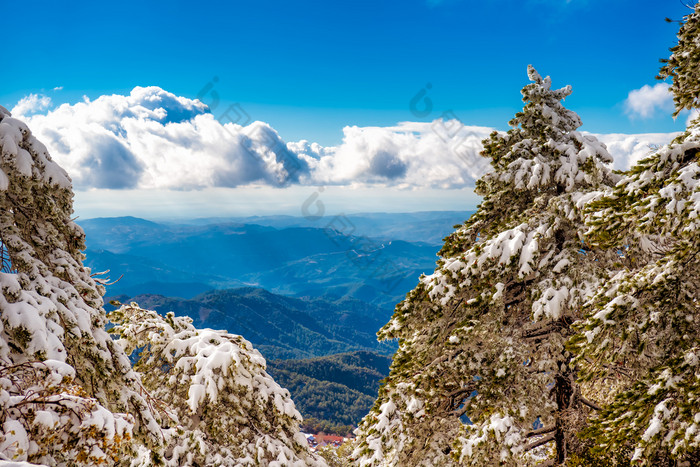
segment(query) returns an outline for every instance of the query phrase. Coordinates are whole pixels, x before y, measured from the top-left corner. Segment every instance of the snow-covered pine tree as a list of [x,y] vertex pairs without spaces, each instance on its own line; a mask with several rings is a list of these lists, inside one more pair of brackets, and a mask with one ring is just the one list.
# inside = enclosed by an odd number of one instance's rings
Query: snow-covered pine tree
[[[556,90],[530,66],[527,73],[532,82],[522,90],[525,106],[510,123],[512,129],[505,134],[495,132],[484,143],[483,155],[491,159],[492,171],[479,180],[476,192],[485,198],[474,215],[445,241],[435,273],[424,278],[397,308],[391,320],[378,334],[381,339],[400,339],[389,375],[373,408],[360,425],[354,456],[360,466],[377,465],[529,465],[555,452],[553,461],[562,461],[574,447],[575,435],[590,410],[577,388],[565,343],[572,323],[579,319],[579,308],[592,294],[607,272],[603,267],[611,255],[592,255],[582,237],[583,205],[617,180],[604,165],[612,160],[604,145],[591,136],[579,134],[580,118],[560,103],[571,91],[570,87]],[[474,425],[463,422],[467,415]],[[536,421],[545,425],[535,430]]]
[[56,465],[83,465],[110,464],[134,452],[136,442],[151,447],[161,444],[160,431],[148,398],[141,390],[139,377],[131,368],[128,358],[104,330],[106,322],[102,299],[103,288],[83,265],[84,232],[72,221],[72,193],[70,177],[50,158],[45,147],[35,139],[25,124],[13,118],[7,110],[0,106],[0,248],[2,259],[0,280],[0,458]]
[[119,342],[129,354],[140,352],[135,368],[143,375],[144,385],[160,400],[166,401],[173,411],[170,426],[164,425],[166,447],[163,462],[169,466],[268,466],[272,467],[325,466],[323,459],[310,454],[306,438],[299,432],[299,424],[302,420],[287,390],[282,388],[267,374],[265,360],[251,344],[240,336],[209,329],[197,330],[189,317],[175,317],[172,312],[163,317],[152,311],[142,309],[133,303],[110,313],[109,317],[116,325],[111,331],[120,336]]
[[[700,197],[700,120],[696,119],[683,134],[632,168],[624,179],[610,195],[590,205],[591,240],[608,249],[625,245],[630,259],[625,268],[606,284],[586,308],[586,320],[580,323],[580,331],[572,341],[588,391],[606,402],[604,409],[593,419],[591,428],[587,432],[594,444],[592,454],[608,451],[624,451],[635,465],[676,465],[676,461],[700,465],[700,284],[699,229]],[[700,101],[700,69],[698,65],[700,6],[696,5],[694,12],[685,18],[679,33],[679,41],[661,74],[672,77],[676,111],[697,106]]]
[[618,185],[612,195],[593,204],[591,241],[603,248],[618,248],[625,244],[625,254],[631,256],[624,269],[611,278],[585,308],[586,320],[578,324],[579,332],[572,340],[586,393],[606,404],[588,431],[595,445],[592,453],[628,451],[636,464],[659,465],[668,457],[684,458],[690,456],[699,462],[700,430],[700,313],[697,308],[700,295],[700,260],[697,256],[700,239],[697,232],[700,201],[698,154],[700,150],[700,128],[696,123],[669,145],[633,167],[628,177]]
[[[51,159],[45,147],[33,137],[28,127],[0,106],[0,441],[0,463],[60,465],[266,465],[273,466],[326,465],[310,453],[298,427],[300,417],[287,393],[267,375],[263,358],[243,338],[209,330],[197,331],[186,318],[163,317],[134,307],[125,307],[115,313],[123,339],[114,341],[105,330],[107,320],[103,307],[104,283],[83,266],[84,232],[71,220],[73,195],[69,176]],[[145,374],[135,372],[123,347],[133,350],[134,346],[147,348],[139,365]],[[147,385],[160,399],[150,394]]]
[[696,3],[693,12],[685,16],[681,22],[681,26],[678,35],[678,43],[670,49],[671,53],[670,58],[660,60],[664,64],[657,78],[661,79],[672,78],[671,90],[673,94],[675,106],[674,116],[678,115],[683,109],[694,109],[700,107],[700,82],[698,78],[700,74],[700,42],[698,38],[700,34],[700,3]]

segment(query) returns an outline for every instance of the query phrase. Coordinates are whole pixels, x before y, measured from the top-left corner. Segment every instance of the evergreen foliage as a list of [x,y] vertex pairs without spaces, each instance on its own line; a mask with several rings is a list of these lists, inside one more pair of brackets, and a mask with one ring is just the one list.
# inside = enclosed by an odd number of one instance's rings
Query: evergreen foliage
[[133,454],[137,444],[157,448],[162,442],[155,414],[149,408],[149,397],[141,391],[139,375],[132,370],[128,358],[104,330],[106,322],[102,299],[104,288],[83,265],[84,233],[72,220],[72,193],[70,180],[65,172],[52,161],[45,147],[35,139],[25,124],[11,117],[5,109],[0,107],[0,239],[11,266],[0,272],[0,418],[0,458],[49,464],[89,465],[114,463],[123,456]]
[[700,106],[700,82],[698,78],[700,74],[700,34],[700,2],[694,6],[693,12],[685,16],[681,22],[681,26],[677,36],[679,42],[670,49],[671,53],[670,58],[660,60],[664,64],[659,72],[658,79],[672,78],[672,84],[670,89],[673,94],[676,109],[673,115],[677,116],[683,108],[690,110]]
[[[589,206],[591,240],[603,248],[625,246],[628,257],[617,274],[603,286],[584,309],[586,319],[577,325],[578,332],[571,342],[585,387],[606,402],[604,409],[591,420],[591,425],[584,433],[591,445],[592,457],[607,451],[630,452],[628,459],[636,465],[674,465],[678,462],[694,465],[700,463],[700,322],[697,306],[700,290],[700,262],[698,258],[700,196],[698,155],[700,151],[700,122],[696,118],[684,133],[633,167],[611,193]],[[676,111],[697,108],[700,94],[700,48],[700,2],[681,24],[677,44],[660,72],[660,78],[671,77]]]
[[700,196],[698,155],[700,151],[700,127],[696,122],[671,143],[635,166],[610,195],[591,205],[591,237],[602,247],[627,244],[632,256],[621,271],[606,284],[586,307],[586,320],[579,325],[580,331],[572,341],[572,346],[579,354],[577,360],[592,391],[604,391],[610,403],[587,432],[594,442],[596,452],[634,447],[633,460],[654,466],[652,460],[667,456],[680,459],[696,456],[700,442],[700,323],[696,303],[700,295],[700,261],[698,257]]
[[172,312],[163,317],[154,311],[144,310],[132,303],[110,313],[110,319],[116,324],[112,331],[121,337],[118,341],[129,355],[138,350],[140,357],[134,366],[143,376],[144,386],[157,398],[168,403],[170,419],[163,427],[167,444],[164,454],[165,465],[219,465],[223,466],[266,465],[273,467],[324,465],[309,453],[306,438],[298,431],[301,419],[287,390],[281,388],[266,372],[265,360],[246,340],[239,336],[209,329],[198,330],[192,326],[190,317],[175,317]]
[[[604,145],[593,137],[576,132],[581,120],[560,103],[572,89],[551,90],[550,78],[543,78],[531,67],[527,71],[532,82],[522,90],[525,106],[510,123],[512,129],[504,134],[495,132],[484,143],[483,155],[490,158],[493,169],[477,183],[477,193],[485,198],[474,215],[445,241],[435,273],[424,278],[397,308],[390,322],[379,333],[380,338],[399,338],[399,348],[391,368],[391,373],[372,410],[358,429],[358,442],[354,453],[360,465],[486,465],[496,460],[509,465],[531,465],[543,460],[540,446],[552,441],[559,462],[578,447],[575,435],[585,421],[592,404],[578,390],[565,343],[582,306],[608,274],[603,265],[613,260],[610,254],[591,255],[583,234],[584,206],[614,184],[617,179],[604,164],[612,161]],[[537,422],[545,424],[541,430],[533,430]],[[474,425],[464,422],[467,415]]]

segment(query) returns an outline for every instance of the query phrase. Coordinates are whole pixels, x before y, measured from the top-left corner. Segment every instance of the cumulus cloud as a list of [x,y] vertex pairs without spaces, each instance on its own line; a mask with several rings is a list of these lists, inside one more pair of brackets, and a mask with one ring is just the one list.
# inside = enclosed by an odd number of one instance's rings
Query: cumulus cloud
[[156,87],[136,87],[128,96],[116,95],[102,96],[92,102],[88,99],[76,104],[64,104],[44,115],[33,115],[25,119],[34,133],[47,145],[51,154],[70,174],[76,188],[158,188],[186,190],[217,186],[231,187],[258,182],[269,184],[283,184],[292,178],[285,169],[286,148],[275,131],[264,123],[255,122],[245,128],[229,123],[224,125],[217,121],[202,102],[179,97]]
[[680,133],[649,133],[647,134],[594,134],[595,137],[606,144],[609,152],[613,157],[613,168],[619,170],[627,170],[639,161],[649,156],[658,148],[668,143]]
[[632,118],[651,118],[658,112],[664,112],[668,113],[672,112],[674,107],[672,95],[669,90],[671,85],[664,83],[658,83],[653,86],[645,85],[639,89],[633,90],[629,93],[625,103],[625,109],[628,115]]
[[[403,189],[456,189],[471,187],[489,168],[488,160],[479,155],[481,143],[494,129],[486,127],[465,126],[449,112],[433,122],[405,122],[389,127],[345,127],[342,144],[329,148],[307,140],[285,143],[274,129],[264,122],[253,122],[245,126],[217,120],[202,102],[177,96],[157,87],[136,87],[127,95],[109,95],[73,104],[64,104],[46,111],[52,102],[34,94],[22,99],[12,111],[15,115],[25,119],[34,133],[48,148],[54,159],[65,168],[73,180],[75,188],[195,190],[249,186],[283,187],[292,185],[319,186],[385,187]],[[597,135],[606,143],[615,159],[615,168],[624,169],[650,152],[650,146],[665,144],[673,137],[668,134],[632,135]],[[42,108],[46,113],[28,115]]]
[[28,115],[27,109],[38,109],[43,104],[39,96],[32,95],[19,102],[12,112],[25,119],[39,139],[45,143],[53,157],[70,173],[76,188],[145,188],[189,190],[213,187],[234,187],[248,185],[286,186],[292,184],[312,185],[321,184],[334,185],[367,184],[409,188],[422,187],[455,188],[470,186],[488,167],[487,161],[478,155],[481,140],[491,132],[491,128],[462,126],[457,120],[438,120],[432,123],[402,123],[394,127],[345,127],[343,143],[335,147],[325,147],[305,141],[286,144],[274,129],[262,122],[253,122],[245,126],[217,120],[200,101],[180,97],[156,87],[137,87],[128,95],[108,95],[74,104],[64,104],[44,114]]
[[52,102],[50,97],[36,94],[31,94],[21,99],[12,109],[11,112],[15,117],[26,117],[39,112],[45,111],[50,107]]
[[308,162],[310,169],[310,182],[315,184],[344,185],[363,183],[406,188],[459,188],[472,185],[488,168],[488,161],[479,155],[481,148],[480,142],[494,130],[486,127],[465,126],[456,120],[437,120],[431,123],[404,122],[392,127],[346,127],[342,144],[336,147],[324,147],[304,141],[289,144],[290,149]]

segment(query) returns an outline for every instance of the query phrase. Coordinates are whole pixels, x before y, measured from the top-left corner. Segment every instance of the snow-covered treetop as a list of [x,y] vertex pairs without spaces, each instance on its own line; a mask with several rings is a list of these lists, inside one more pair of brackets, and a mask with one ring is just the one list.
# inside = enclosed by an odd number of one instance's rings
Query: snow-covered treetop
[[533,66],[529,65],[527,70],[528,78],[533,82],[525,86],[521,92],[526,105],[523,111],[516,113],[515,118],[508,123],[514,128],[520,127],[533,132],[542,129],[543,120],[547,129],[554,132],[567,133],[576,129],[581,126],[580,117],[574,112],[565,108],[560,102],[573,93],[570,84],[558,90],[551,90],[551,78],[548,76],[543,79]]
[[528,76],[533,82],[523,88],[522,93],[525,106],[508,124],[513,128],[505,134],[494,132],[485,143],[484,156],[491,158],[494,171],[481,179],[477,185],[477,192],[485,196],[503,189],[503,185],[512,185],[515,190],[536,192],[545,188],[569,192],[582,185],[594,185],[599,182],[600,175],[606,172],[602,165],[613,161],[606,147],[592,136],[585,136],[575,131],[581,124],[579,116],[562,105],[561,101],[571,94],[571,86],[552,91],[550,78],[542,78],[533,67],[528,66]]
[[478,213],[470,219],[468,225],[478,225],[481,232],[499,231],[501,227],[518,216],[538,199],[546,205],[546,199],[562,193],[572,193],[583,188],[587,190],[610,184],[617,180],[606,165],[613,161],[605,145],[592,136],[583,134],[575,130],[582,124],[576,113],[565,108],[561,101],[571,93],[571,86],[553,91],[550,78],[542,78],[531,65],[528,69],[528,76],[532,82],[523,88],[522,93],[525,106],[509,123],[512,128],[506,133],[495,132],[485,141],[482,156],[490,158],[493,169],[476,183],[476,192],[484,197]]
[[84,233],[71,219],[73,195],[70,178],[51,158],[43,144],[37,141],[25,124],[13,118],[6,109],[0,108],[0,245],[9,262],[0,273],[0,421],[6,429],[0,436],[0,455],[19,461],[33,460],[47,463],[90,464],[112,461],[130,451],[132,440],[139,439],[150,446],[159,444],[160,435],[154,416],[148,409],[147,397],[140,392],[139,377],[133,371],[127,357],[104,330],[106,322],[102,297],[104,289],[83,265]]
[[570,85],[554,91],[551,87],[551,78],[542,76],[530,65],[527,74],[532,82],[521,91],[525,105],[509,123],[512,128],[506,133],[493,132],[484,143],[483,156],[491,159],[492,170],[477,181],[476,190],[484,199],[475,215],[471,217],[464,227],[450,236],[451,240],[447,242],[439,254],[448,257],[465,250],[466,245],[461,239],[468,239],[467,244],[477,236],[484,238],[496,233],[503,232],[504,228],[522,218],[522,214],[536,204],[544,208],[551,198],[564,194],[571,194],[570,203],[579,203],[577,191],[606,190],[621,178],[607,166],[613,160],[604,144],[591,135],[585,135],[575,130],[582,124],[576,113],[565,108],[561,101],[571,93]]
[[33,136],[26,125],[19,120],[12,118],[10,112],[0,105],[0,146],[2,146],[2,172],[0,172],[0,190],[7,190],[9,181],[8,172],[16,172],[22,176],[35,178],[51,186],[67,190],[71,190],[71,182],[66,172],[52,160],[45,146]]
[[673,115],[677,116],[682,109],[692,109],[700,106],[700,83],[697,78],[700,74],[700,2],[694,6],[694,11],[683,18],[678,34],[678,43],[670,49],[671,53],[670,58],[661,60],[664,65],[660,70],[658,79],[672,78],[673,82],[670,89],[674,97],[675,111]]
[[[600,280],[602,266],[615,252],[592,257],[583,241],[584,205],[610,190],[616,178],[605,164],[612,160],[603,144],[592,137],[576,132],[581,120],[560,103],[572,91],[569,87],[552,91],[550,78],[543,79],[531,66],[527,73],[533,82],[522,89],[525,106],[510,123],[513,128],[505,134],[493,133],[486,142],[482,155],[490,158],[494,170],[483,177],[477,185],[485,199],[474,215],[445,240],[435,272],[421,278],[417,287],[396,308],[391,320],[378,333],[379,339],[400,339],[387,384],[380,389],[379,400],[357,430],[358,440],[355,453],[361,465],[485,465],[499,458],[503,465],[534,465],[543,460],[537,456],[532,425],[538,420],[550,429],[541,443],[551,442],[553,433],[574,443],[577,425],[561,421],[558,410],[563,409],[584,421],[587,408],[573,386],[568,354],[564,347],[571,323],[578,319],[581,305],[590,298]],[[561,402],[554,403],[551,393],[561,394]],[[474,424],[464,424],[460,418],[466,414]]]
[[141,309],[134,303],[123,306],[110,314],[110,319],[117,325],[111,330],[121,338],[117,342],[130,354],[137,351],[141,354],[135,367],[143,376],[144,384],[156,398],[166,401],[172,409],[173,420],[166,429],[166,446],[164,459],[165,465],[219,465],[223,466],[264,465],[272,467],[303,466],[325,466],[323,460],[312,455],[308,450],[306,439],[299,431],[300,416],[287,390],[280,387],[267,373],[265,360],[252,344],[240,336],[209,329],[196,330],[189,317],[175,317],[172,312],[163,317],[153,311]]

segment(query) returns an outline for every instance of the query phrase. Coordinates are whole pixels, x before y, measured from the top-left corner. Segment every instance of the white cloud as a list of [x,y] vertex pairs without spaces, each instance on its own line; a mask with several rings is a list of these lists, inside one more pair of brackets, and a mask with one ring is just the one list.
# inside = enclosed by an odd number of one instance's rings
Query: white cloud
[[474,185],[475,181],[489,169],[488,160],[480,156],[481,143],[494,129],[485,127],[465,126],[456,120],[437,120],[431,123],[404,122],[392,127],[345,127],[342,145],[326,148],[304,141],[289,144],[290,150],[306,159],[310,168],[309,183],[348,185],[357,183],[405,188],[460,188]]
[[56,86],[58,87],[54,87],[53,90],[54,91],[59,91],[63,90],[63,86]]
[[325,147],[304,141],[286,144],[270,126],[262,122],[253,122],[246,126],[218,122],[202,102],[176,96],[157,87],[136,87],[128,96],[108,95],[74,104],[64,104],[42,115],[25,116],[24,109],[37,100],[37,96],[24,99],[12,110],[25,119],[34,133],[48,148],[53,157],[68,171],[78,189],[101,188],[131,188],[192,190],[213,187],[232,187],[250,185],[285,186],[292,184],[312,185],[321,184],[337,185],[364,184],[375,186],[453,188],[471,186],[488,167],[487,161],[479,155],[480,143],[493,129],[482,127],[467,127],[454,120],[425,123],[403,123],[393,127],[345,127],[343,144],[336,147]]
[[[159,188],[189,190],[215,186],[230,187],[252,183],[282,184],[287,182],[288,174],[283,174],[285,151],[279,150],[279,138],[276,132],[264,123],[254,122],[243,131],[241,127],[230,123],[222,126],[201,102],[176,96],[156,87],[136,87],[128,96],[116,95],[103,96],[93,101],[87,99],[74,105],[64,104],[44,115],[35,115],[25,119],[34,133],[48,147],[51,154],[67,171],[78,189],[99,188]],[[278,149],[279,155],[272,150]]]
[[26,117],[39,112],[45,111],[50,107],[52,102],[50,97],[36,94],[31,94],[21,99],[12,109],[11,112],[15,117]]
[[659,147],[669,143],[678,133],[650,133],[646,134],[595,134],[593,135],[606,145],[609,152],[613,157],[613,168],[619,170],[626,170],[639,161],[650,155]]
[[[48,148],[53,157],[69,173],[77,190],[101,189],[185,191],[240,187],[330,186],[360,188],[387,188],[403,190],[458,189],[471,187],[489,168],[488,160],[480,155],[481,143],[494,129],[486,127],[465,126],[447,113],[444,118],[429,123],[404,122],[391,127],[345,127],[342,143],[335,147],[325,147],[309,141],[284,143],[273,128],[262,122],[253,122],[246,126],[219,122],[202,102],[176,96],[157,87],[136,87],[127,96],[111,95],[70,105],[64,104],[43,114],[25,116],[32,109],[48,108],[50,102],[35,94],[22,99],[13,110],[15,115],[25,119],[34,133]],[[627,135],[597,135],[606,144],[615,159],[615,168],[624,169],[649,152],[649,145],[660,145],[669,141],[674,134]]]
[[630,91],[625,102],[625,109],[630,118],[651,118],[658,112],[672,113],[674,107],[672,95],[669,90],[670,85],[666,83],[658,83],[653,86],[645,85],[639,89]]

